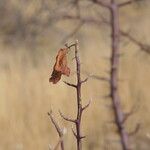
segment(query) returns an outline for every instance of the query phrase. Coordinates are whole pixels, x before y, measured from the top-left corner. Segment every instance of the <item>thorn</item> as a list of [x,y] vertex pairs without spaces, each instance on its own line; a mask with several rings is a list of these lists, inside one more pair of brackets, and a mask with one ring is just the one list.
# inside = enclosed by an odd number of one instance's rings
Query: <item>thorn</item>
[[67,43],[66,42],[65,46],[69,49],[72,47],[76,45],[77,44],[71,44],[69,47]]
[[69,83],[65,81],[63,81],[66,85],[76,88],[78,87],[74,84]]
[[81,80],[81,84],[87,82],[89,78],[88,77],[86,78],[82,81]]
[[85,105],[82,109],[83,112],[86,108],[88,108],[92,101],[92,100],[93,99],[89,100],[88,104]]
[[125,123],[127,119],[137,111],[137,107],[136,109],[135,104],[130,111],[124,114],[124,118],[122,122],[123,123]]
[[67,43],[64,45],[68,48],[69,48],[68,45],[68,43]]
[[86,138],[86,136],[81,136],[80,139]]
[[52,110],[49,110],[51,111],[46,113],[50,116],[52,115]]
[[68,118],[63,115],[59,109],[59,113],[62,118],[67,121],[71,122],[76,123],[76,120]]
[[129,112],[124,114],[124,118],[122,122],[122,124],[126,122],[126,120],[134,113],[131,111]]

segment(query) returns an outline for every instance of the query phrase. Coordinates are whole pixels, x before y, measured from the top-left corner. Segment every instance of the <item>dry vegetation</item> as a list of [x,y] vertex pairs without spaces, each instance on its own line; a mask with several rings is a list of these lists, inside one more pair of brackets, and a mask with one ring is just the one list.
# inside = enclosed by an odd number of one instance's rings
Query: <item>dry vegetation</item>
[[[66,86],[62,81],[55,85],[50,84],[48,81],[55,59],[56,50],[61,47],[60,41],[65,37],[65,31],[61,34],[58,29],[50,26],[45,28],[43,32],[39,26],[36,28],[38,32],[36,38],[28,33],[32,29],[28,23],[27,18],[32,16],[40,4],[40,1],[36,2],[33,0],[26,5],[27,11],[21,9],[23,4],[16,0],[11,0],[11,4],[4,9],[0,14],[1,19],[5,18],[4,22],[0,24],[0,107],[0,150],[47,150],[49,144],[55,145],[57,142],[57,138],[54,127],[50,123],[47,113],[52,107],[56,117],[61,125],[66,127],[67,133],[64,138],[67,150],[71,150],[75,149],[75,145],[74,138],[71,132],[71,128],[70,124],[63,121],[58,114],[57,110],[61,109],[66,115],[73,116],[77,113],[72,111],[76,105],[74,101],[74,90]],[[120,75],[120,90],[122,102],[122,106],[125,111],[129,111],[132,106],[136,105],[137,109],[136,113],[127,121],[126,125],[128,131],[132,131],[137,123],[140,122],[141,128],[137,135],[131,138],[133,142],[135,150],[149,150],[150,144],[150,121],[149,117],[150,111],[149,107],[150,103],[150,70],[149,66],[150,62],[150,56],[141,51],[134,45],[126,41],[121,45],[122,51],[126,54],[121,58]],[[109,92],[107,83],[93,79],[90,79],[83,88],[83,103],[88,102],[89,98],[93,99],[92,103],[87,112],[84,113],[83,130],[87,137],[83,144],[84,150],[108,150],[119,149],[118,141],[119,137],[114,134],[115,130],[115,125],[108,123],[113,120],[113,115],[110,106],[111,101],[103,98]],[[109,31],[106,31],[107,28],[102,26],[100,30],[97,26],[89,25],[84,25],[76,36],[80,41],[80,50],[83,72],[82,76],[85,77],[84,72],[101,76],[107,76],[107,72],[109,63],[105,58],[110,56],[109,45]],[[131,25],[131,33],[144,42],[150,43],[150,22],[149,18],[150,10],[149,0],[146,6],[129,7],[121,11],[121,17],[120,22],[123,28],[128,29]],[[26,16],[21,23],[27,25],[22,29],[10,21],[13,17],[12,10],[17,10]],[[70,23],[58,22],[57,27],[63,26],[67,33],[70,28]],[[72,81],[75,74],[73,70],[69,78],[63,76],[63,80]],[[72,57],[69,55],[69,66],[74,67]],[[4,4],[3,0],[0,4],[0,8],[4,8]],[[23,29],[25,29],[25,35],[20,34]],[[8,16],[10,12],[12,15]]]

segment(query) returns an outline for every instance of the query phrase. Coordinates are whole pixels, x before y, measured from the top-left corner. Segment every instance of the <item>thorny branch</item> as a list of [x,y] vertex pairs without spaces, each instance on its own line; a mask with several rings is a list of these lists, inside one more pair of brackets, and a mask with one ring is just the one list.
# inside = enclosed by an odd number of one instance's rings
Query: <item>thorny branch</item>
[[119,18],[119,12],[118,7],[115,1],[116,0],[111,0],[110,16],[111,20],[110,19],[111,27],[112,40],[111,43],[112,43],[111,50],[112,51],[110,63],[111,67],[110,78],[110,95],[112,100],[114,113],[115,113],[115,122],[118,128],[118,132],[120,136],[121,140],[122,148],[124,150],[128,150],[129,148],[128,134],[127,133],[122,123],[124,119],[124,115],[121,106],[121,101],[118,90],[118,79],[119,63],[119,59],[118,54],[120,53],[119,42],[120,35]]
[[77,81],[76,85],[74,84],[73,84],[66,82],[64,83],[67,84],[69,86],[71,86],[75,88],[76,89],[77,103],[77,115],[75,120],[71,119],[66,117],[60,112],[61,117],[65,120],[70,122],[74,123],[76,127],[76,131],[75,132],[73,128],[72,127],[72,131],[75,137],[76,137],[77,145],[77,150],[82,150],[82,139],[86,137],[84,136],[82,136],[81,133],[81,125],[82,113],[90,104],[90,100],[88,104],[83,107],[82,104],[81,93],[81,89],[82,83],[84,83],[89,79],[87,78],[83,80],[81,80],[81,78],[80,61],[78,51],[79,50],[78,41],[76,41],[76,43],[71,45],[71,46],[66,45],[67,48],[71,48],[73,45],[75,48],[75,53],[76,69],[76,73]]
[[[108,81],[110,84],[111,93],[110,93],[109,97],[111,97],[115,114],[115,122],[118,128],[118,129],[121,139],[122,146],[123,150],[128,150],[129,148],[128,135],[136,133],[139,129],[139,125],[137,125],[137,126],[133,132],[128,134],[125,129],[124,127],[124,123],[125,121],[131,113],[125,115],[122,110],[120,102],[120,98],[118,90],[118,72],[119,68],[120,50],[119,46],[120,40],[119,41],[120,36],[123,36],[127,38],[132,42],[138,46],[140,47],[140,49],[150,54],[150,46],[146,45],[132,37],[130,34],[120,29],[119,24],[119,12],[118,12],[121,7],[129,5],[132,3],[141,0],[129,0],[123,3],[117,4],[115,0],[111,0],[111,1],[112,2],[108,3],[104,0],[91,0],[92,2],[101,6],[109,10],[111,15],[110,16],[110,22],[105,19],[106,18],[101,18],[101,20],[93,18],[84,18],[79,15],[75,16],[68,15],[60,16],[56,19],[69,19],[74,20],[81,21],[81,23],[93,23],[97,25],[105,24],[111,27],[112,35],[111,40],[112,38],[112,45],[111,49],[112,51],[110,64],[111,66],[110,76],[110,80],[106,78],[99,78],[102,80]],[[80,61],[78,55],[77,47],[77,43],[73,46],[75,46],[75,55],[77,70],[77,85],[71,84],[66,82],[67,85],[75,87],[77,92],[77,102],[78,108],[77,119],[75,120],[69,119],[61,115],[65,120],[70,121],[76,124],[76,132],[72,129],[73,133],[75,136],[77,140],[77,144],[78,150],[82,149],[81,148],[81,140],[82,138],[80,128],[81,119],[82,111],[85,107],[82,108],[81,93],[81,84],[82,82],[80,76]]]
[[59,140],[57,144],[54,149],[55,150],[57,149],[60,144],[61,146],[61,150],[64,150],[64,146],[63,137],[64,133],[63,135],[63,130],[60,128],[58,124],[54,118],[53,114],[52,113],[52,109],[49,113],[48,111],[48,116],[50,117],[51,121],[55,127],[56,130],[59,136]]

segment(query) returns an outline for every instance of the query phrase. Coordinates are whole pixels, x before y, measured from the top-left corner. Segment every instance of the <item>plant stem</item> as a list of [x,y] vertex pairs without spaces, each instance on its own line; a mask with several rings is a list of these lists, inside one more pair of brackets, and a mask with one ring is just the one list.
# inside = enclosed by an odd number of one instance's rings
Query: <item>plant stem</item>
[[77,114],[76,125],[77,137],[76,135],[77,141],[77,149],[80,150],[82,149],[81,137],[81,133],[79,132],[81,132],[80,128],[81,124],[82,111],[82,107],[81,92],[81,84],[80,69],[80,60],[78,54],[78,49],[79,49],[78,45],[78,41],[76,41],[75,48],[75,56],[76,64],[76,68],[77,74],[76,72],[77,78],[77,84],[76,88],[77,96],[77,110],[78,108]]
[[123,150],[129,150],[129,147],[128,136],[125,130],[123,125],[124,115],[121,108],[120,102],[120,98],[118,90],[118,80],[119,62],[119,55],[120,51],[119,46],[119,37],[120,35],[119,30],[120,32],[119,25],[119,16],[118,7],[115,1],[116,0],[111,0],[111,5],[110,9],[111,17],[111,22],[112,40],[112,47],[111,62],[111,66],[110,79],[111,77],[110,84],[111,96],[113,104],[113,106],[115,114],[115,119],[118,129],[119,133],[121,137],[121,141]]

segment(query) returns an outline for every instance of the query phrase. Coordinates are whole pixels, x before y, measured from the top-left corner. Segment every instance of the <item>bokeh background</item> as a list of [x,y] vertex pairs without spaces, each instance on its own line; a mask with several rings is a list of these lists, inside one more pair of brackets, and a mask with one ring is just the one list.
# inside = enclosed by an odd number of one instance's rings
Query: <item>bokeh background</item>
[[[47,116],[47,112],[52,109],[56,119],[62,127],[64,127],[67,131],[64,138],[65,146],[67,150],[74,150],[76,146],[75,140],[71,131],[71,124],[62,120],[57,111],[60,110],[66,115],[74,117],[76,113],[76,108],[75,91],[67,86],[61,81],[65,80],[71,82],[75,82],[75,69],[73,57],[73,51],[68,54],[68,63],[71,70],[71,77],[63,77],[58,84],[54,85],[48,82],[50,76],[52,71],[58,49],[64,47],[65,42],[73,43],[75,39],[79,39],[80,49],[80,54],[83,79],[88,75],[96,75],[102,77],[110,77],[107,73],[109,69],[109,58],[111,53],[110,48],[110,28],[103,24],[85,23],[80,29],[71,36],[70,35],[79,23],[77,20],[56,19],[65,13],[70,14],[75,14],[76,10],[72,1],[66,0],[10,0],[0,0],[0,93],[0,150],[48,150],[49,144],[53,146],[58,142],[58,137],[54,127]],[[132,145],[135,150],[150,150],[150,91],[149,93],[150,85],[150,55],[142,51],[134,44],[125,38],[121,38],[121,50],[124,54],[120,61],[120,71],[119,75],[120,79],[119,85],[122,107],[126,113],[135,106],[136,112],[128,119],[125,126],[128,132],[133,131],[137,123],[141,124],[140,130],[137,134],[130,138]],[[83,143],[83,150],[121,150],[120,143],[117,133],[115,125],[110,123],[113,119],[113,112],[110,99],[104,99],[109,92],[109,86],[107,82],[102,81],[91,78],[83,87],[82,99],[85,105],[92,98],[92,103],[83,115],[82,130],[87,137]],[[120,10],[120,25],[123,30],[127,31],[135,38],[144,43],[150,43],[150,1],[149,0],[135,4],[135,3]],[[83,17],[93,17],[98,19],[98,15],[109,16],[108,12],[102,8],[88,1],[81,0],[80,5],[81,9],[80,12]],[[121,0],[117,2],[122,2],[125,0]]]

